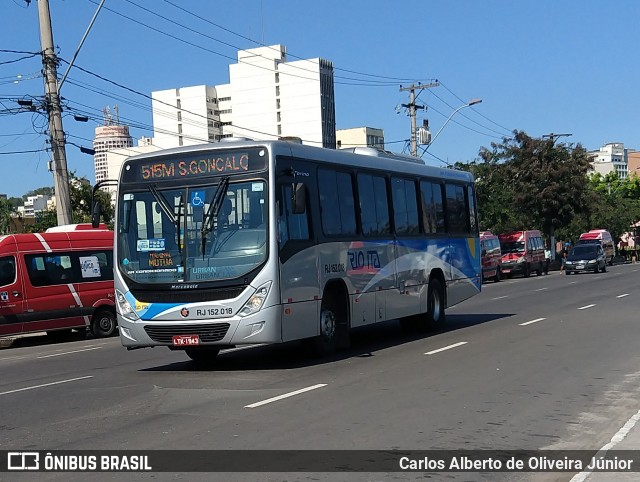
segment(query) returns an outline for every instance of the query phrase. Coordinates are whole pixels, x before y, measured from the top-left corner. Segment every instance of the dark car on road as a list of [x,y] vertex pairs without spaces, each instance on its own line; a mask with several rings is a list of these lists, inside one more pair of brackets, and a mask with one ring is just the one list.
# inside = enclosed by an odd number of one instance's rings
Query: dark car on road
[[567,275],[583,271],[591,271],[597,273],[600,271],[605,272],[606,270],[606,258],[602,247],[598,244],[592,243],[594,244],[584,244],[574,247],[567,257],[565,264],[565,272]]

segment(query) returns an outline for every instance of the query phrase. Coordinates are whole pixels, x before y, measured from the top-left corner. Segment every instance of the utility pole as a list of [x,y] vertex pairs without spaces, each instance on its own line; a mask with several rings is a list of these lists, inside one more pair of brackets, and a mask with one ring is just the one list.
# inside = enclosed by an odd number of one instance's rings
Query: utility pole
[[425,106],[417,106],[415,103],[415,90],[422,90],[427,88],[436,87],[440,85],[438,81],[424,85],[420,84],[416,86],[412,84],[408,87],[404,87],[400,86],[400,91],[410,91],[410,99],[409,104],[402,104],[403,107],[408,108],[411,121],[411,155],[418,157],[417,156],[417,137],[416,114],[416,109],[425,109]]
[[550,134],[542,135],[542,138],[547,138],[551,140],[552,144],[554,144],[556,138],[561,137],[568,137],[572,135],[571,133],[557,134],[556,134],[552,132]]
[[45,102],[49,120],[49,131],[52,156],[52,168],[54,179],[54,187],[56,199],[57,221],[59,225],[72,224],[72,214],[70,198],[68,173],[65,146],[65,137],[62,124],[62,119],[57,77],[57,56],[55,55],[49,5],[49,0],[38,0],[38,7],[43,64],[46,91]]

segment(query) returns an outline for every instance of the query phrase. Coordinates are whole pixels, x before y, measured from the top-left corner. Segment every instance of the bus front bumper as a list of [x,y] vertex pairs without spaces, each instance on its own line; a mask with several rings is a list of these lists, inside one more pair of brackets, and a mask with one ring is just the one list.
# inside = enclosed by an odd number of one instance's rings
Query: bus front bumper
[[153,321],[141,319],[134,321],[128,319],[118,314],[118,320],[120,339],[123,346],[132,348],[143,347],[164,346],[176,348],[186,348],[190,346],[215,346],[224,347],[247,344],[257,344],[278,343],[282,342],[281,321],[281,306],[274,306],[265,308],[254,314],[244,317],[238,317],[191,320],[173,320]]

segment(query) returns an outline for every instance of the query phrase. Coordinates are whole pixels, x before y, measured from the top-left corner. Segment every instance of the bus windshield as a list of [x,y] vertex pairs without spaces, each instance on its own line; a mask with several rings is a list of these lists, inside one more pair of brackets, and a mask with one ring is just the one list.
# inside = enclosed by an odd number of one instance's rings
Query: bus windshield
[[123,274],[134,281],[154,284],[159,283],[202,282],[242,277],[263,263],[267,256],[266,199],[267,195],[266,182],[257,180],[230,183],[224,177],[209,185],[163,188],[153,185],[145,190],[120,191],[117,243],[118,264]]

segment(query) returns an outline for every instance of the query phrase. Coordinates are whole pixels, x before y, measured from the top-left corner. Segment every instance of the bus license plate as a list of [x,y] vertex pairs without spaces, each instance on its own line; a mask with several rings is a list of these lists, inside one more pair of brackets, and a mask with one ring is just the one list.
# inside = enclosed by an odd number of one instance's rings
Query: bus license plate
[[191,346],[200,344],[200,340],[198,335],[175,335],[172,339],[174,346]]

